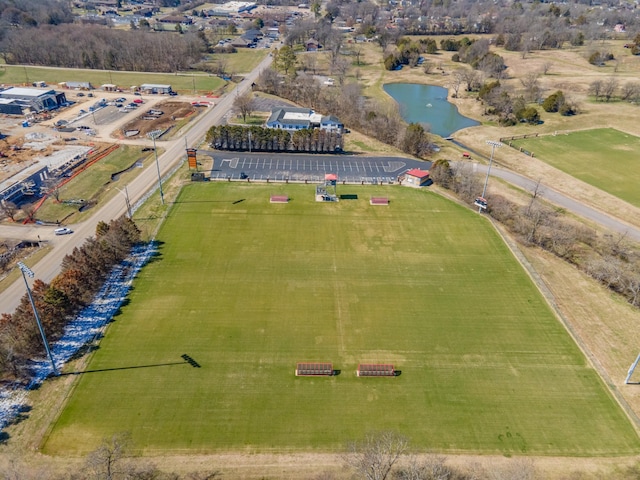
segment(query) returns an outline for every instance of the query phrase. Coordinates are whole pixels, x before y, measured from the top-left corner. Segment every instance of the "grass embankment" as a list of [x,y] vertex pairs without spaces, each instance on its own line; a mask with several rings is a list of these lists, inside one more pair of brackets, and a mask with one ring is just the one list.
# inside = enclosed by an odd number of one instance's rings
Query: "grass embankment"
[[[131,431],[136,446],[144,453],[236,451],[332,451],[372,430],[396,430],[408,436],[414,448],[490,453],[598,456],[638,453],[638,437],[619,407],[496,233],[483,218],[432,193],[398,187],[339,187],[339,193],[359,196],[330,205],[315,203],[311,185],[242,185],[222,183],[192,185],[183,189],[159,233],[160,256],[140,273],[128,303],[111,326],[43,447],[50,454],[83,453],[95,448],[102,438],[118,431]],[[330,378],[295,378],[295,363],[301,361],[332,362],[341,374]],[[393,363],[403,374],[393,378],[357,378],[354,373],[359,363]],[[389,207],[369,207],[369,195],[390,196]],[[291,204],[270,205],[269,194],[289,194]],[[182,354],[189,354],[201,367],[197,369],[182,361]]]
[[611,128],[602,128],[582,131],[514,140],[512,145],[534,153],[535,157],[570,175],[640,208],[640,161],[637,157],[637,152],[640,148],[640,138]]
[[120,147],[106,157],[98,161],[87,170],[82,172],[59,189],[59,196],[60,202],[56,201],[53,195],[49,197],[35,215],[39,219],[49,221],[60,221],[64,219],[66,223],[74,223],[82,220],[92,213],[91,208],[80,211],[78,204],[63,203],[70,200],[83,200],[93,205],[119,193],[116,187],[122,190],[128,181],[136,176],[141,170],[135,167],[121,174],[117,180],[112,179],[112,175],[128,168],[138,162],[147,162],[153,158],[153,152],[142,152],[142,146],[120,145]]

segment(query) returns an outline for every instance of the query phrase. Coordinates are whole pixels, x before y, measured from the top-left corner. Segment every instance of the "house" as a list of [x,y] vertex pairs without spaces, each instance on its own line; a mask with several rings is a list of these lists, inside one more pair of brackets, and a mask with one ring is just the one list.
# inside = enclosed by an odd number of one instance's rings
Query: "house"
[[246,38],[240,37],[233,39],[230,43],[231,46],[238,48],[248,48],[252,45],[254,45],[254,42]]
[[240,36],[255,43],[257,41],[261,38],[263,37],[263,35],[261,31],[256,29],[251,29],[246,31]]
[[415,168],[406,172],[400,180],[405,182],[406,185],[415,186],[415,187],[426,186],[430,185],[432,182],[430,178],[430,172]]
[[305,47],[306,51],[316,51],[321,48],[322,48],[319,44],[317,40],[316,40],[312,38],[305,42]]
[[54,110],[63,106],[67,105],[67,100],[64,92],[57,92],[53,90],[32,88],[11,87],[0,92],[0,113],[16,115],[21,115],[30,112],[30,113]]
[[314,112],[312,109],[304,108],[285,107],[272,110],[271,115],[266,123],[266,128],[274,128],[292,131],[303,129],[317,128],[331,132],[342,133],[344,126],[335,116],[324,116]]
[[338,118],[332,115],[327,116],[323,116],[320,123],[320,129],[325,130],[330,132],[341,133],[344,131],[344,125],[340,122]]

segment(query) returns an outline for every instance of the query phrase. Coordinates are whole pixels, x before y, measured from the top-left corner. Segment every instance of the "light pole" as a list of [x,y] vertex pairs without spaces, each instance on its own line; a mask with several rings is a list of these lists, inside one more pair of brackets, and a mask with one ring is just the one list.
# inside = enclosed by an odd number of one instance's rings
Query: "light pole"
[[[495,141],[487,140],[486,143],[492,147],[491,153],[490,160],[484,184],[482,195],[481,197],[484,202],[489,177],[492,164],[494,156],[495,148],[499,148],[503,145],[500,141]],[[478,213],[481,213],[483,208],[482,206],[479,206]],[[484,208],[487,208],[485,203]]]
[[22,262],[18,262],[18,266],[22,273],[25,284],[30,302],[33,310],[37,325],[41,335],[45,348],[47,354],[51,362],[52,368],[54,375],[58,376],[59,374],[57,369],[49,347],[43,327],[37,311],[35,303],[29,286],[27,280],[26,276],[29,276],[30,278],[34,278],[34,272],[30,269]]
[[132,212],[129,198],[128,193],[127,187],[125,184],[124,188],[124,192],[120,189],[118,187],[114,187],[125,196],[126,207],[127,207],[128,216],[131,220],[132,216]]
[[156,134],[154,131],[151,135],[151,136],[153,140],[154,149],[154,153],[157,170],[158,177],[159,189],[161,200],[162,205],[164,205],[164,197],[162,187],[160,170],[157,152],[156,143]]

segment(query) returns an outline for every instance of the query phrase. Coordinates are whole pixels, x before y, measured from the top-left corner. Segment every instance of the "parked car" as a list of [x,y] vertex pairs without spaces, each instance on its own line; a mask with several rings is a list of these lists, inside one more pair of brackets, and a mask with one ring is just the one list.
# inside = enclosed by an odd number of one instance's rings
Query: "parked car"
[[74,232],[70,229],[65,227],[61,227],[54,230],[55,235],[65,235],[73,233]]
[[122,103],[126,101],[126,99],[127,98],[121,97],[114,100],[118,103]]
[[143,95],[139,92],[135,92],[134,95],[138,96],[142,96]]
[[80,97],[84,97],[85,95],[84,93],[80,92],[76,94],[78,95],[76,96]]

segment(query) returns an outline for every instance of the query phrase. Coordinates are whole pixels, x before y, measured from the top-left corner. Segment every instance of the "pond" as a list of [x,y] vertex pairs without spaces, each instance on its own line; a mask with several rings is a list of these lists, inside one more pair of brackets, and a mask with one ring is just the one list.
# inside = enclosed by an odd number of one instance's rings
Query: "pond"
[[448,94],[447,89],[438,86],[417,84],[394,83],[384,85],[383,89],[388,94],[399,104],[402,117],[408,123],[414,123],[429,124],[431,132],[445,138],[458,130],[481,124],[477,121],[461,115],[458,111],[456,106],[447,101]]

